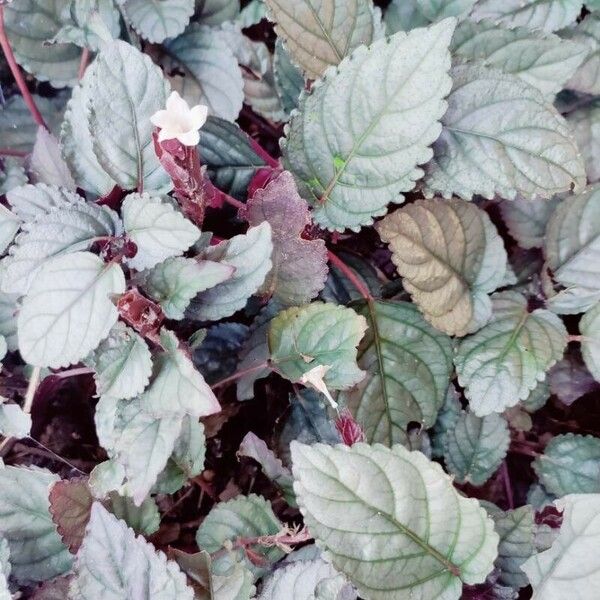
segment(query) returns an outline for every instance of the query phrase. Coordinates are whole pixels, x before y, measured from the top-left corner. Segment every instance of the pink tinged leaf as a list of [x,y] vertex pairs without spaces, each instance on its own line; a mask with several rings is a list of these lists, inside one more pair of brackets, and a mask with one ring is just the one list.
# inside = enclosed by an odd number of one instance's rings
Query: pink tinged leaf
[[137,288],[133,288],[121,296],[118,301],[117,306],[120,318],[144,337],[157,334],[164,319],[164,315],[160,305],[147,298],[140,293]]
[[341,437],[344,444],[351,446],[356,443],[365,441],[365,434],[361,426],[356,421],[348,409],[343,409],[335,422],[335,426]]
[[324,241],[319,239],[309,240],[302,237],[305,228],[312,223],[307,203],[299,195],[292,175],[288,172],[282,172],[263,189],[258,189],[240,212],[240,216],[248,221],[252,227],[266,221],[271,225],[274,249],[272,258],[273,267],[266,279],[261,290],[263,294],[270,294],[283,303],[290,305],[298,305],[309,301],[315,297],[324,286],[328,274],[327,253]]

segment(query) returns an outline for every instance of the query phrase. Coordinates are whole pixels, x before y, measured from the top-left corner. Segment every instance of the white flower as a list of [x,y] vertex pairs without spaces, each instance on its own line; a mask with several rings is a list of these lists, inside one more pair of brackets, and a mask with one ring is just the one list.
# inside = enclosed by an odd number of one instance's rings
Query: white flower
[[331,365],[318,365],[308,371],[301,376],[300,381],[302,384],[313,388],[323,394],[330,403],[333,408],[337,408],[338,405],[331,395],[323,379],[326,373],[331,369]]
[[200,142],[199,129],[206,123],[208,112],[208,107],[203,105],[197,105],[191,108],[185,100],[181,97],[177,91],[173,91],[170,95],[166,102],[166,109],[158,111],[152,115],[151,120],[152,124],[159,128],[158,141],[160,142],[172,139],[176,139],[184,145],[189,146],[195,146]]

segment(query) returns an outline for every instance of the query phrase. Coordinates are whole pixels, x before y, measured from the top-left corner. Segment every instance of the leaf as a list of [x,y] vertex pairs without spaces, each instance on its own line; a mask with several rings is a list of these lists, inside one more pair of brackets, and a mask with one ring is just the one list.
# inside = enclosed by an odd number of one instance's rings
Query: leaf
[[500,206],[502,217],[508,228],[510,234],[523,249],[543,247],[547,223],[556,207],[560,201],[560,197],[555,196],[549,199],[531,198],[519,197],[511,201],[501,201]]
[[155,112],[165,106],[168,86],[159,67],[154,64],[150,58],[126,42],[117,40],[106,44],[90,67],[87,79],[88,125],[92,138],[93,151],[99,163],[121,188],[126,190],[136,188],[142,183],[145,190],[156,190],[170,186],[170,178],[162,168],[155,153],[152,138],[153,126],[149,119]]
[[567,121],[571,128],[576,141],[585,161],[585,167],[587,178],[589,183],[594,183],[600,180],[600,102],[593,101],[589,104],[582,107],[570,113],[566,117]]
[[324,378],[325,384],[331,389],[346,389],[362,380],[366,373],[356,365],[357,347],[367,328],[366,319],[349,308],[318,302],[300,307],[293,307],[279,313],[270,323],[268,333],[268,341],[271,354],[271,361],[281,375],[293,382],[298,382],[303,375],[318,365],[325,365],[330,367]]
[[192,299],[199,293],[215,286],[231,278],[235,272],[235,267],[215,262],[183,258],[169,258],[157,265],[152,270],[142,274],[141,285],[148,295],[160,304],[167,318],[180,320],[184,318],[185,311]]
[[7,292],[26,294],[49,260],[89,249],[98,239],[120,234],[120,218],[110,209],[80,200],[68,206],[59,205],[36,217],[34,221],[23,224],[21,233],[17,236],[8,256],[3,262],[2,289]]
[[434,157],[427,167],[426,185],[428,195],[437,192],[448,198],[454,193],[468,201],[476,194],[492,199],[495,194],[507,199],[514,199],[517,194],[529,197],[536,196],[546,198],[574,187],[576,192],[585,185],[584,165],[568,125],[555,109],[549,105],[541,93],[514,75],[475,65],[458,65],[451,71],[454,87],[448,99],[448,109],[442,120],[443,130],[433,147]]
[[123,202],[121,212],[125,231],[129,238],[137,245],[137,254],[132,258],[127,259],[127,264],[132,268],[139,270],[151,268],[169,258],[181,255],[200,238],[200,231],[194,224],[183,216],[169,201],[146,194],[133,193],[128,195]]
[[600,568],[599,557],[596,551],[600,538],[597,527],[598,517],[600,513],[600,494],[573,494],[560,499],[555,502],[556,507],[563,512],[562,526],[558,537],[550,549],[532,556],[522,567],[529,579],[534,590],[532,600],[561,600],[568,597],[579,598],[583,600],[592,600],[598,588]]
[[483,417],[479,417],[470,412],[463,411],[454,426],[446,432],[444,439],[444,458],[449,472],[454,475],[459,483],[468,482],[476,486],[482,486],[497,471],[505,457],[510,443],[510,432],[506,421],[502,416],[493,413]]
[[161,43],[167,38],[174,38],[183,32],[194,12],[194,0],[158,0],[149,2],[145,0],[116,0],[121,6],[122,14],[140,36],[152,43]]
[[3,253],[12,242],[21,225],[21,222],[19,218],[4,206],[0,206],[0,253]]
[[36,139],[31,156],[29,160],[29,169],[33,177],[34,183],[41,182],[54,185],[72,190],[75,190],[76,186],[68,167],[61,155],[60,147],[57,139],[43,127],[39,127],[37,132]]
[[546,373],[562,356],[567,342],[567,332],[562,322],[557,316],[545,309],[538,309],[528,313],[526,298],[514,292],[502,292],[493,297],[493,315],[491,321],[477,333],[462,340],[457,350],[455,361],[459,384],[464,388],[472,410],[478,416],[483,416],[496,412],[501,412],[527,397],[539,381],[543,381]]
[[406,431],[410,422],[420,423],[422,427],[429,428],[434,424],[439,410],[443,404],[453,368],[452,363],[453,348],[450,339],[437,331],[424,321],[415,306],[406,302],[376,301],[362,306],[359,311],[366,318],[368,330],[359,347],[357,365],[368,373],[361,383],[341,396],[341,401],[350,407],[357,420],[361,424],[370,443],[379,442],[390,446],[394,443],[406,441]]
[[0,495],[0,535],[8,541],[10,547],[12,576],[22,584],[43,581],[62,574],[70,570],[72,560],[67,548],[63,544],[50,517],[48,494],[50,485],[58,480],[58,476],[34,467],[0,466],[0,484],[3,491]]
[[600,381],[600,302],[584,314],[579,323],[579,328],[582,336],[581,345],[581,352],[586,365],[588,369],[597,381]]
[[544,251],[547,266],[552,272],[552,278],[566,288],[575,291],[581,290],[599,292],[600,288],[600,265],[598,261],[600,250],[600,185],[588,187],[582,194],[565,198],[557,207],[547,225]]
[[540,29],[547,32],[551,32],[565,27],[576,20],[582,8],[582,0],[480,0],[470,16],[477,21],[488,18],[499,24],[509,27],[524,26],[533,30]]
[[305,86],[304,78],[299,68],[292,62],[291,58],[282,41],[278,39],[275,46],[273,69],[275,87],[280,99],[283,110],[289,115],[293,109],[297,108],[300,95]]
[[477,330],[488,320],[491,312],[491,304],[488,295],[502,284],[506,270],[507,259],[502,240],[486,213],[473,204],[454,199],[447,202],[440,200],[421,200],[398,210],[387,217],[378,224],[377,230],[383,241],[389,244],[392,251],[392,260],[403,277],[403,284],[428,321],[437,328],[451,335],[463,335]]
[[443,457],[445,448],[445,440],[448,433],[452,431],[459,419],[462,413],[462,408],[458,392],[452,382],[448,387],[444,400],[444,403],[438,413],[437,419],[432,430],[432,441],[431,446],[432,456],[438,458]]
[[110,497],[110,510],[117,518],[122,520],[137,533],[145,535],[150,535],[158,531],[160,524],[160,514],[157,506],[154,500],[150,498],[145,500],[139,508],[128,498],[113,493]]
[[165,50],[173,62],[171,69],[175,68],[179,71],[183,71],[184,75],[174,75],[170,78],[172,86],[187,100],[190,105],[201,104],[207,105],[211,114],[229,121],[235,121],[242,107],[244,97],[242,75],[236,59],[226,43],[218,33],[208,27],[192,24],[183,34],[165,45]]
[[477,61],[489,67],[493,67],[515,75],[539,90],[544,95],[550,97],[561,90],[587,56],[588,51],[584,45],[559,38],[555,35],[532,30],[524,27],[507,28],[495,25],[493,21],[484,20],[478,23],[466,20],[458,26],[452,41],[452,49],[455,54],[471,61]]
[[419,0],[392,0],[387,9],[384,16],[387,34],[391,35],[399,31],[409,31],[416,28],[427,26],[429,23],[428,19],[422,14],[419,4]]
[[17,61],[25,70],[33,75],[40,81],[48,81],[54,86],[59,88],[76,83],[81,50],[73,44],[49,45],[45,43],[55,36],[63,25],[69,22],[68,15],[69,0],[21,0],[5,7],[4,16],[6,31]]
[[19,159],[10,157],[5,157],[3,160],[3,164],[0,170],[0,194],[4,195],[16,187],[26,184],[28,180],[28,178],[22,165]]
[[[358,231],[360,226],[372,224],[373,218],[385,214],[389,201],[402,202],[401,192],[410,191],[423,173],[417,166],[432,158],[429,146],[440,134],[439,120],[447,108],[444,99],[450,89],[448,48],[455,21],[447,20],[426,29],[396,34],[388,40],[378,40],[369,47],[361,47],[313,85],[311,93],[302,95],[298,112],[292,117],[282,144],[284,166],[294,174],[300,194],[314,207],[313,217],[318,224],[329,229],[341,231],[347,228]],[[364,98],[360,105],[355,105],[354,98]]]
[[108,337],[83,361],[95,371],[94,377],[96,385],[96,391],[99,396],[110,396],[117,399],[130,399],[142,393],[148,384],[152,371],[152,361],[150,351],[145,341],[132,329],[117,321],[111,330]]
[[448,17],[464,17],[470,12],[477,0],[415,0],[421,14],[430,22],[436,22]]
[[580,357],[578,352],[574,352],[568,354],[549,371],[548,378],[551,391],[559,400],[568,407],[581,397],[600,388],[593,376],[586,367]]
[[240,4],[239,0],[196,0],[196,17],[199,22],[208,25],[220,25],[221,23],[235,19],[238,15],[240,11]]
[[9,351],[14,351],[18,349],[17,330],[17,316],[18,310],[17,303],[20,296],[13,294],[7,294],[0,291],[0,333],[5,339]]
[[596,15],[590,14],[574,27],[563,32],[563,36],[580,44],[588,50],[588,54],[581,65],[564,87],[581,92],[595,95],[600,94],[600,19]]
[[84,358],[107,336],[118,317],[117,310],[109,296],[125,292],[125,280],[123,272],[118,264],[106,264],[95,255],[85,252],[76,252],[55,258],[45,263],[32,283],[18,316],[18,335],[20,352],[26,362],[35,366],[57,368],[76,363]]
[[127,527],[125,523],[112,515],[100,504],[96,502],[92,507],[91,516],[82,547],[78,554],[75,567],[76,576],[71,592],[77,591],[76,597],[87,598],[102,598],[108,600],[122,600],[147,597],[158,598],[177,598],[183,600],[193,600],[193,591],[186,583],[186,578],[174,562],[168,561],[163,553],[158,551],[141,537],[136,537],[133,531]]
[[534,535],[535,531],[534,512],[530,506],[524,506],[504,512],[493,505],[493,510],[487,510],[494,521],[496,531],[500,537],[500,542],[498,550],[499,554],[495,564],[500,571],[498,581],[502,584],[514,588],[520,588],[528,586],[528,581],[521,569],[522,564],[535,553]]
[[372,5],[368,0],[327,0],[315,4],[310,0],[265,0],[268,8],[269,16],[275,23],[275,31],[285,44],[294,60],[306,73],[309,79],[315,79],[322,75],[328,66],[337,65],[357,47],[364,44],[368,45],[374,40],[374,19]]
[[553,437],[541,455],[537,457],[533,464],[534,469],[539,478],[541,483],[547,491],[559,497],[567,494],[588,493],[600,493],[600,439],[594,437],[568,433]]
[[12,596],[9,587],[9,577],[11,572],[10,557],[10,550],[9,545],[6,539],[0,537],[0,600],[12,600]]
[[253,585],[253,575],[249,569],[240,561],[239,562],[227,561],[224,565],[220,564],[213,564],[212,583],[215,600],[251,600],[255,595],[256,588]]
[[[263,0],[251,0],[240,12],[236,19],[236,23],[240,25],[243,28],[247,28],[259,23],[266,18],[266,13],[267,9]],[[228,0],[220,0],[224,2]]]
[[272,267],[271,255],[273,251],[272,234],[270,224],[266,222],[255,227],[251,227],[246,234],[238,235],[215,246],[210,247],[204,252],[202,259],[214,261],[236,268],[233,276],[228,280],[206,291],[201,293],[192,300],[187,312],[188,317],[198,320],[216,320],[230,316],[245,306],[248,298],[258,291]]
[[313,299],[324,286],[327,275],[327,252],[324,241],[320,239],[304,239],[302,235],[306,227],[312,224],[307,204],[298,194],[292,175],[285,171],[274,179],[264,188],[258,189],[240,213],[253,227],[267,221],[271,226],[273,245],[272,261],[273,266],[261,288],[262,293],[271,295],[284,305],[300,305]]
[[30,434],[32,423],[31,416],[27,413],[17,404],[9,404],[3,401],[0,404],[0,433],[7,437],[21,438],[28,437]]
[[41,183],[34,185],[27,184],[14,188],[7,193],[7,200],[12,210],[22,221],[34,221],[36,218],[47,214],[55,208],[67,208],[83,203],[81,196],[67,189],[48,185]]
[[[292,446],[293,471],[297,498],[306,524],[335,568],[346,574],[362,596],[375,600],[393,599],[408,594],[423,598],[459,599],[463,582],[471,584],[482,582],[491,569],[497,552],[498,536],[493,530],[492,523],[476,500],[462,497],[454,489],[450,479],[437,464],[431,462],[418,452],[410,452],[398,444],[389,449],[380,445],[370,446],[360,443],[351,447],[340,445],[334,447],[318,444],[307,446],[294,442]],[[379,482],[370,486],[358,485],[363,481]],[[364,550],[368,542],[370,550],[367,554]],[[410,509],[404,507],[408,500]]]

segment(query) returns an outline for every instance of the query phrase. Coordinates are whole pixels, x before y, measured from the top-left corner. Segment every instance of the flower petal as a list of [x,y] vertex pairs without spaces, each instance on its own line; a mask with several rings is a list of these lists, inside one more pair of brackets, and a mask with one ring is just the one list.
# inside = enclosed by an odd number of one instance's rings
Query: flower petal
[[208,107],[204,105],[197,105],[192,107],[190,112],[191,114],[191,121],[193,128],[200,129],[206,122],[208,114]]
[[173,118],[179,119],[184,118],[188,116],[190,111],[188,103],[183,99],[177,91],[172,91],[166,102],[166,108],[168,112],[172,114]]
[[151,123],[157,127],[163,128],[169,120],[169,114],[167,110],[159,110],[153,114],[150,118]]
[[183,145],[190,146],[197,146],[199,142],[200,136],[198,130],[194,129],[185,132],[179,133],[175,136]]

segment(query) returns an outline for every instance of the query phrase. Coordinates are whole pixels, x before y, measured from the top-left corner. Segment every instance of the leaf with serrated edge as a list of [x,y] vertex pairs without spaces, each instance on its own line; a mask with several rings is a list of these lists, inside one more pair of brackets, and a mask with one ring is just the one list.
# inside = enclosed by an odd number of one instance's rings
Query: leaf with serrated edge
[[289,114],[293,109],[298,107],[299,96],[305,85],[305,81],[301,71],[294,65],[288,52],[279,38],[275,47],[273,67],[274,73],[275,87],[279,96],[283,109]]
[[564,513],[559,535],[549,549],[533,556],[522,567],[533,587],[532,600],[563,600],[567,598],[581,600],[595,600],[600,584],[600,554],[597,550],[600,543],[600,494],[572,494],[555,501],[555,506]]
[[340,401],[349,407],[364,430],[368,441],[372,443],[378,442],[388,445],[406,440],[406,430],[409,422],[418,422],[426,429],[434,425],[439,410],[443,404],[453,368],[452,361],[453,347],[450,339],[426,323],[415,306],[405,302],[373,301],[358,309],[366,318],[368,327],[366,334],[359,346],[358,365],[367,372],[367,376],[354,388],[340,395]]
[[60,186],[75,191],[76,185],[69,170],[68,166],[62,157],[58,139],[50,133],[43,127],[39,126],[33,150],[29,160],[29,169],[34,183],[40,182]]
[[220,262],[235,268],[233,276],[228,280],[200,294],[193,299],[187,311],[187,316],[199,320],[216,320],[230,316],[245,306],[248,298],[258,291],[272,267],[271,255],[273,251],[272,232],[268,221],[255,227],[251,227],[246,234],[236,236],[206,250],[202,257],[203,259]]
[[128,236],[137,245],[137,252],[134,257],[126,260],[127,264],[132,268],[139,270],[151,268],[169,258],[181,255],[200,238],[200,230],[169,202],[158,197],[152,197],[146,194],[133,193],[127,196],[123,202],[122,209],[122,214],[124,229]]
[[[240,13],[240,0],[196,0],[196,11],[195,18],[200,22],[207,25],[219,25],[224,22],[234,20]],[[262,0],[259,1],[262,5]]]
[[327,0],[319,2],[312,0],[266,0],[270,18],[275,22],[275,32],[285,43],[295,62],[305,71],[310,79],[316,79],[331,65],[336,65],[357,47],[363,44],[369,45],[374,39],[374,21],[371,0]]
[[167,318],[179,320],[183,319],[185,311],[191,300],[199,293],[215,286],[231,278],[235,271],[233,266],[210,261],[205,261],[179,257],[168,259],[157,265],[151,270],[141,274],[141,286],[147,294],[160,304]]
[[148,383],[152,370],[152,361],[150,351],[144,339],[133,330],[119,321],[114,326],[105,340],[101,342],[97,349],[88,356],[84,362],[95,371],[94,377],[96,385],[96,391],[99,396],[107,395],[119,399],[129,399],[142,393]]
[[311,222],[308,205],[298,194],[292,174],[284,172],[262,189],[258,189],[240,213],[253,227],[265,221],[271,225],[273,243],[272,268],[261,288],[263,293],[272,294],[275,299],[286,305],[300,305],[313,299],[323,287],[327,276],[327,252],[324,241],[320,239],[309,240],[302,238],[303,231]]
[[570,129],[564,119],[539,91],[514,75],[477,65],[458,65],[451,70],[454,86],[448,98],[448,109],[442,119],[443,131],[433,146],[434,157],[426,169],[426,194],[438,192],[448,198],[455,194],[467,200],[477,194],[491,199],[496,194],[511,200],[517,195],[548,197],[574,188],[579,191],[585,184],[584,164]]
[[316,302],[302,307],[293,307],[278,314],[269,324],[268,340],[272,363],[281,375],[293,382],[298,382],[305,373],[320,365],[329,367],[324,377],[325,384],[332,389],[346,389],[362,380],[365,374],[356,364],[357,347],[367,328],[366,319],[351,309],[327,303]]
[[598,303],[584,314],[580,322],[579,327],[582,336],[581,345],[581,352],[586,365],[589,370],[597,381],[600,381],[600,303]]
[[95,255],[85,252],[77,252],[55,258],[45,263],[34,280],[24,300],[18,316],[18,332],[19,348],[24,360],[31,365],[55,368],[65,367],[81,360],[105,338],[118,318],[118,312],[110,297],[125,292],[125,278],[121,267],[116,263],[106,264]]
[[188,24],[194,12],[195,5],[194,0],[162,0],[158,2],[143,0],[117,0],[121,6],[122,14],[135,30],[142,37],[152,43],[161,43],[167,38],[173,38],[182,33]]
[[538,309],[528,313],[527,299],[515,292],[504,292],[493,295],[493,314],[490,322],[475,334],[464,339],[458,347],[455,362],[458,378],[473,411],[479,417],[495,412],[499,413],[525,399],[538,383],[544,379],[548,370],[561,358],[567,343],[567,332],[561,320],[548,310]]
[[54,208],[66,208],[80,204],[83,200],[81,196],[69,190],[55,186],[42,183],[33,185],[27,184],[14,188],[7,193],[7,200],[13,212],[21,219],[26,222],[33,221],[39,216],[47,214]]
[[26,413],[18,404],[11,404],[7,403],[0,396],[0,433],[5,436],[10,437],[21,438],[28,437],[31,431],[32,421],[30,414]]
[[12,242],[21,225],[21,221],[17,216],[4,206],[0,204],[0,254],[4,253],[6,249]]
[[58,476],[45,470],[34,467],[17,467],[0,465],[0,484],[2,491],[0,495],[0,536],[8,541],[11,553],[12,575],[18,581],[23,583],[43,581],[70,571],[72,560],[67,548],[63,544],[50,517],[48,494],[49,486],[59,480]]
[[589,183],[594,183],[600,180],[600,101],[596,100],[566,115],[567,122],[571,127],[574,136],[584,158],[585,162],[585,167]]
[[329,229],[341,231],[347,228],[358,231],[362,225],[372,224],[373,217],[385,214],[389,202],[402,202],[402,192],[410,191],[424,172],[417,166],[427,162],[432,156],[430,145],[439,135],[441,118],[448,106],[443,99],[450,91],[451,81],[447,73],[450,65],[448,47],[454,27],[454,19],[448,19],[426,29],[415,30],[407,34],[400,32],[389,38],[376,41],[369,47],[360,47],[337,67],[329,70],[313,86],[310,94],[302,93],[298,111],[293,114],[282,143],[284,166],[294,174],[300,194],[314,207],[313,217],[318,224]]
[[375,600],[391,600],[407,594],[423,599],[456,600],[460,597],[463,583],[481,583],[492,569],[497,552],[498,536],[494,531],[492,522],[476,500],[463,497],[453,488],[450,477],[444,473],[439,465],[431,462],[420,452],[410,452],[398,444],[390,449],[377,445],[355,444],[351,447],[339,445],[334,447],[317,444],[310,446],[292,442],[293,473],[296,481],[294,487],[305,523],[328,559],[354,583],[362,596]]
[[168,561],[163,553],[157,550],[141,536],[136,537],[134,532],[121,520],[110,514],[101,504],[96,502],[92,507],[90,519],[82,546],[78,553],[75,568],[75,578],[71,590],[72,598],[101,598],[105,600],[121,600],[146,597],[158,600],[193,600],[194,596],[192,589],[187,585],[185,576],[173,561]]
[[508,29],[487,20],[477,23],[466,20],[458,26],[452,41],[452,50],[457,55],[518,76],[547,96],[551,97],[562,89],[565,83],[575,72],[587,55],[588,51],[584,45],[561,39],[555,35],[520,27]]
[[507,267],[507,256],[501,239],[487,214],[473,204],[456,199],[447,202],[440,200],[420,200],[396,211],[378,223],[377,230],[384,242],[388,243],[392,252],[392,260],[403,277],[403,284],[428,321],[437,328],[451,335],[464,335],[478,329],[490,318],[491,306],[488,295],[502,284]]
[[551,493],[557,496],[578,493],[600,493],[600,439],[595,437],[569,433],[562,435],[555,436],[546,447],[541,455],[537,457],[533,464],[534,469],[539,478],[541,484]]
[[565,30],[562,34],[565,37],[581,44],[588,49],[588,54],[584,62],[573,76],[564,87],[584,93],[595,95],[600,94],[600,19],[597,15],[589,14],[578,24],[574,28]]
[[482,486],[495,473],[506,456],[510,441],[510,434],[506,420],[498,414],[491,414],[484,417],[478,417],[470,412],[463,411],[453,428],[446,432],[444,440],[445,449],[444,458],[449,472],[454,475],[459,483],[468,482],[476,486]]

